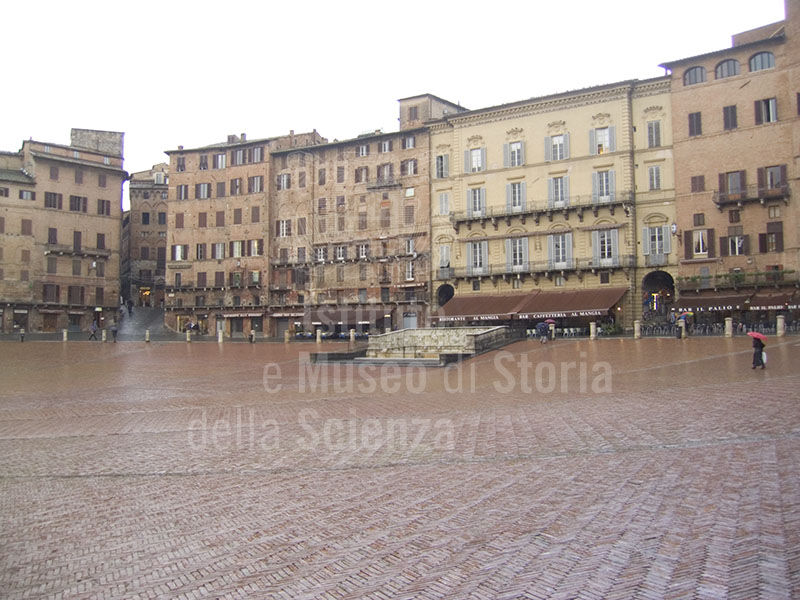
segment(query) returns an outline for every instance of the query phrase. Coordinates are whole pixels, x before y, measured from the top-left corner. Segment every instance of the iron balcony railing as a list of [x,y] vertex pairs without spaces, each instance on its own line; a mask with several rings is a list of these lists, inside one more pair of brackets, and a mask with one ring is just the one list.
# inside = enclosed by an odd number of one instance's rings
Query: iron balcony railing
[[712,198],[713,202],[720,208],[726,205],[735,204],[742,204],[748,202],[763,202],[771,200],[787,200],[790,196],[790,189],[788,184],[784,184],[772,187],[760,186],[757,184],[750,184],[739,190],[727,191],[714,191]]
[[532,216],[563,211],[574,210],[596,209],[602,207],[615,207],[633,202],[633,193],[629,191],[621,191],[604,197],[588,195],[567,197],[561,201],[549,201],[551,200],[527,202],[519,206],[487,206],[479,211],[451,211],[450,216],[451,222],[455,224],[460,222],[475,221],[497,218],[507,218],[517,216]]

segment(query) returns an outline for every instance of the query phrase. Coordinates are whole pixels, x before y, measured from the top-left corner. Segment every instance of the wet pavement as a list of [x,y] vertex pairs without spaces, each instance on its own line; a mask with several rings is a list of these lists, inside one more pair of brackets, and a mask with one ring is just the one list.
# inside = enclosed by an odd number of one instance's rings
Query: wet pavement
[[[48,342],[0,344],[0,597],[15,598],[800,598],[800,337],[769,339],[767,370],[752,371],[748,338],[562,340],[544,345],[528,340],[444,370],[308,364],[304,356],[321,348],[314,344],[232,344]],[[322,344],[322,349],[342,349],[342,344]]]

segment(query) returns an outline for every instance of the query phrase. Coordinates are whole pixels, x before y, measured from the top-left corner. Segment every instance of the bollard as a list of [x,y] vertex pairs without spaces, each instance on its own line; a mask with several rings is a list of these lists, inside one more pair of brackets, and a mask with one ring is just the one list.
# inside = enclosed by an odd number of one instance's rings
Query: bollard
[[350,329],[349,332],[349,340],[351,343],[355,342],[355,329]]
[[255,330],[253,330],[251,329],[249,333],[249,339],[250,343],[255,343]]
[[191,341],[191,332],[190,330],[186,330],[185,335],[185,339],[187,343],[190,343]]
[[555,324],[551,323],[549,325],[549,339],[554,340],[555,340]]
[[217,333],[217,339],[218,343],[222,344],[223,342],[223,330],[218,330]]
[[386,327],[385,329],[385,333],[387,333],[387,334],[391,332],[391,327]]
[[733,337],[733,321],[732,317],[726,317],[725,322],[724,333],[725,337]]
[[678,323],[680,330],[680,339],[685,339],[688,337],[687,334],[686,323],[685,319],[679,319]]
[[785,315],[778,315],[776,325],[776,336],[781,337],[785,336]]
[[145,331],[145,342],[148,343],[150,342],[150,330],[148,329],[146,330]]
[[25,334],[25,329],[23,328],[22,327],[19,331],[20,338],[20,342],[24,342]]
[[634,339],[640,339],[641,337],[641,321],[639,320],[634,320]]
[[68,330],[66,329],[62,329],[62,341],[66,342],[67,340],[68,342]]
[[590,340],[593,340],[597,338],[597,323],[595,322],[590,322]]
[[101,342],[106,342],[107,340],[107,331],[106,329],[102,329],[101,332]]
[[284,343],[287,343],[287,345],[290,341],[290,334],[289,330],[285,330],[287,331],[284,331]]
[[316,332],[316,342],[317,344],[321,344],[322,339],[321,337],[322,331],[321,329],[317,329]]

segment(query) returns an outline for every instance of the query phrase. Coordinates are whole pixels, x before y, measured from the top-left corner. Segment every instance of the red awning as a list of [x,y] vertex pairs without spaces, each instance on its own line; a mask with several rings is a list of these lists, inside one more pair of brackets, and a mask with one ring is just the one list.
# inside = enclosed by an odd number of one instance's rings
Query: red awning
[[459,296],[451,299],[435,314],[431,315],[431,319],[441,322],[460,322],[506,320],[511,319],[521,305],[538,292],[524,294],[490,295]]
[[607,316],[610,310],[620,301],[627,291],[627,288],[600,288],[558,292],[542,292],[532,297],[519,309],[516,319],[534,319]]
[[786,310],[792,305],[796,305],[798,301],[793,301],[793,293],[757,293],[750,298],[748,306],[750,311]]
[[722,312],[740,310],[746,310],[749,294],[726,295],[714,294],[706,294],[702,295],[691,295],[683,296],[675,302],[672,310],[676,312]]

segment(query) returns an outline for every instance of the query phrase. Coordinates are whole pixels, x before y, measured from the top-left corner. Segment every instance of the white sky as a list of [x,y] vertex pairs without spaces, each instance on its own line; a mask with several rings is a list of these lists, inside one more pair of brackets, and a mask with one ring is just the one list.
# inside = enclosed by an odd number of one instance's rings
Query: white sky
[[659,63],[730,47],[732,34],[784,19],[784,0],[577,0],[474,3],[407,0],[401,2],[308,0],[275,2],[138,0],[68,1],[41,0],[37,2],[6,2],[2,9],[4,81],[0,150],[17,151],[26,138],[68,145],[70,127],[125,131],[125,169],[135,173],[167,159],[162,151],[180,146],[195,147],[224,141],[227,135],[245,133],[252,139],[315,129],[329,139],[348,139],[371,129],[397,130],[398,99],[427,92],[473,109],[621,80],[664,75]]

